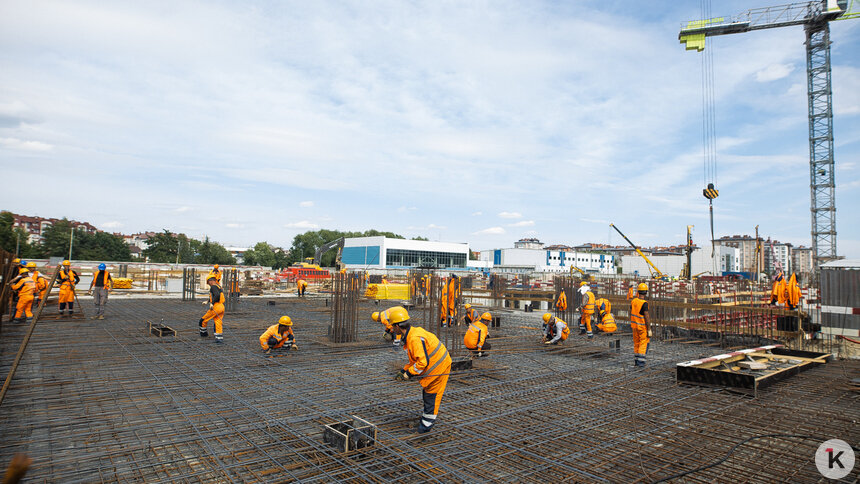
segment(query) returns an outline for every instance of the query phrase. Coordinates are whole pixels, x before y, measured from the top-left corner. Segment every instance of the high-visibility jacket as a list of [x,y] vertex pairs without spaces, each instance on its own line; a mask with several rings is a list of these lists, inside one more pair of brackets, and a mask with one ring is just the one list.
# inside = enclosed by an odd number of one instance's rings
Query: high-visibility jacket
[[279,348],[287,341],[294,340],[294,336],[291,325],[283,334],[278,332],[278,328],[279,324],[274,324],[267,329],[259,338],[262,349],[269,349],[268,340],[273,337],[277,342],[272,348]]
[[36,290],[40,298],[44,298],[45,293],[47,290],[48,282],[46,278],[41,274],[37,271],[32,272],[32,278],[36,285]]
[[631,321],[631,325],[640,325],[645,326],[644,310],[647,310],[647,308],[643,308],[647,303],[647,301],[638,297],[632,300],[631,305],[631,310],[630,315]]
[[224,294],[221,286],[216,284],[217,285],[210,286],[209,303],[213,305],[218,304],[225,304],[225,299]]
[[37,290],[36,282],[28,275],[25,275],[12,284],[12,289],[18,292],[19,299],[26,299],[33,298]]
[[451,361],[447,348],[434,334],[418,326],[411,326],[405,336],[404,348],[408,355],[409,361],[404,368],[411,376],[422,376],[422,386],[429,384],[433,377],[438,376],[437,368],[445,368],[447,374]]
[[582,303],[582,312],[585,314],[593,314],[594,312],[595,298],[593,292],[588,291],[583,294]]
[[610,301],[604,298],[596,299],[595,305],[598,311],[599,318],[601,323],[606,324],[615,322],[613,315],[611,313],[611,305]]
[[297,287],[301,289],[305,289],[308,285],[308,284],[305,280],[301,279],[300,278],[297,282]]
[[558,311],[566,311],[567,309],[567,300],[566,296],[565,291],[562,290],[557,301],[555,306]]
[[[112,278],[107,270],[102,271],[98,271],[93,274],[93,280],[92,287],[103,287],[107,289],[111,289],[112,285]],[[97,282],[99,282],[99,277],[102,277],[101,282],[103,283],[102,286],[98,286]]]
[[470,323],[464,337],[464,344],[468,349],[475,350],[481,350],[488,335],[488,328],[482,321],[475,321]]
[[474,308],[469,308],[466,312],[465,316],[465,320],[467,323],[471,323],[479,320],[479,316]]
[[455,311],[456,302],[459,296],[460,289],[459,278],[455,277],[451,277],[448,282],[447,301],[448,314],[451,316],[456,316]]
[[785,295],[785,299],[789,307],[793,309],[797,307],[799,304],[801,296],[801,292],[796,280],[796,276],[793,272],[786,286]]
[[775,302],[781,304],[786,304],[786,288],[787,284],[782,274],[779,274],[778,279],[774,283],[772,289],[771,296],[771,303]]
[[61,269],[58,275],[58,279],[61,284],[61,289],[64,285],[69,288],[74,288],[75,285],[80,282],[80,278],[76,272],[76,271],[69,269],[68,271],[65,269]]
[[627,299],[630,300],[635,299],[638,294],[637,288],[635,287],[629,287],[627,295]]
[[555,342],[559,340],[564,341],[569,337],[570,330],[566,322],[561,319],[553,316],[545,326],[547,332],[547,336],[551,342]]

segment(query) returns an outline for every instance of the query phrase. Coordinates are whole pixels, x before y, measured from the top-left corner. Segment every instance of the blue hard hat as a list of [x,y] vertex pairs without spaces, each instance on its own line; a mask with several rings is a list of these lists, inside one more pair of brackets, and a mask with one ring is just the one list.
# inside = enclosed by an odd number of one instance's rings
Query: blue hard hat
[[28,261],[22,260],[20,260],[19,265],[24,266],[26,266],[27,262]]
[[99,264],[98,269],[100,270],[104,270],[106,269],[106,265],[104,263],[100,263],[102,264]]

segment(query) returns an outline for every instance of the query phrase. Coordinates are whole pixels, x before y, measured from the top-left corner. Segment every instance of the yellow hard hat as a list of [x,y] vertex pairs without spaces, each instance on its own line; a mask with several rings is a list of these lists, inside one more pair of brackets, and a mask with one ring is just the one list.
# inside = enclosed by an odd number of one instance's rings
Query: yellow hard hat
[[19,269],[19,274],[21,274],[28,273],[29,271],[27,268],[23,267]]
[[21,259],[19,258],[14,258],[12,262],[16,264],[19,263],[20,263]]
[[380,320],[380,313],[378,312],[373,312],[371,316],[371,319],[376,322],[379,322]]
[[219,267],[219,264],[215,264],[214,267],[215,270],[219,269],[220,265]]
[[552,317],[552,316],[550,313],[545,313],[543,316],[543,321],[547,324]]
[[36,268],[36,263],[34,262],[28,262],[26,265],[27,268]]
[[487,312],[486,312],[482,314],[481,317],[482,320],[491,321],[492,319],[491,313]]
[[639,283],[637,289],[640,292],[647,292],[648,290],[648,285],[645,283]]
[[65,260],[61,263],[63,264],[61,265],[68,266],[71,264],[69,260]]
[[471,308],[471,304],[467,303],[464,306],[465,309],[469,309]]
[[580,287],[588,285],[587,284],[587,282],[583,281],[581,282],[580,283]]
[[285,315],[285,316],[280,317],[279,321],[278,322],[279,325],[288,326],[292,326],[292,322],[290,317]]
[[396,325],[400,323],[406,322],[409,320],[409,316],[407,310],[401,306],[397,306],[392,308],[388,310],[388,317],[389,321],[392,325]]

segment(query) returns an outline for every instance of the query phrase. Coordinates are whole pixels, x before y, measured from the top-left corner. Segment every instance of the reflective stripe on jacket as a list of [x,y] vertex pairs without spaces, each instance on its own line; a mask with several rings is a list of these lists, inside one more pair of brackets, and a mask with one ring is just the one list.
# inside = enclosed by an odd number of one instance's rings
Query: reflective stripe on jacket
[[631,319],[631,324],[638,324],[645,325],[645,321],[644,316],[641,311],[643,305],[647,302],[643,299],[638,297],[633,299],[631,303],[631,311],[630,315]]
[[450,361],[447,349],[434,334],[420,327],[414,326],[409,328],[405,336],[405,341],[404,348],[407,352],[409,359],[409,363],[403,368],[413,376],[434,376],[433,371],[441,364],[445,361]]
[[469,349],[481,349],[483,346],[488,333],[488,329],[486,325],[480,321],[475,321],[469,325],[469,326],[464,337],[464,345]]

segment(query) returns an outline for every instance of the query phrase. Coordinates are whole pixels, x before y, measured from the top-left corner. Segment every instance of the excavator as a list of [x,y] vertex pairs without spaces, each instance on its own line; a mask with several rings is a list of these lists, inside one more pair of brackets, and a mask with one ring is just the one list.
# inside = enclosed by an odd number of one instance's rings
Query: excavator
[[653,279],[668,280],[669,278],[659,270],[641,250],[624,234],[612,223],[609,225],[616,230],[634,249],[646,262],[650,266],[651,276]]
[[338,251],[336,256],[335,265],[338,270],[342,269],[341,256],[345,238],[341,237],[322,245],[316,249],[313,261],[317,266],[320,264],[322,256],[331,249],[337,247]]

